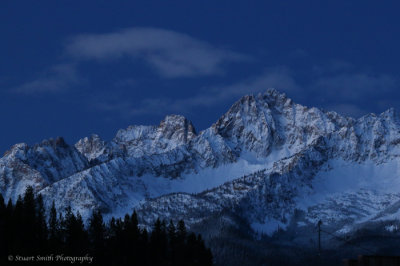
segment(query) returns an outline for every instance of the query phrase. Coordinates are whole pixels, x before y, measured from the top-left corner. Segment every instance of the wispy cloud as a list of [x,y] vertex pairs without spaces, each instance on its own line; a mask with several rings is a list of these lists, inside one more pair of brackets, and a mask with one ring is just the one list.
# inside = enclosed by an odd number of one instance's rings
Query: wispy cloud
[[276,88],[282,91],[293,92],[300,89],[290,74],[289,70],[283,67],[266,69],[262,74],[243,80],[233,84],[208,87],[203,87],[193,96],[181,99],[171,98],[146,98],[135,104],[120,97],[119,99],[104,98],[95,102],[95,107],[105,111],[112,111],[120,113],[123,117],[129,117],[143,115],[156,115],[172,113],[187,113],[196,108],[200,107],[205,108],[214,107],[220,104],[235,101],[242,96],[249,94],[254,94],[265,91],[269,88]]
[[367,97],[375,97],[383,94],[387,95],[387,93],[398,87],[399,84],[397,79],[389,75],[372,75],[365,73],[345,73],[337,75],[322,77],[317,80],[314,85],[315,89],[322,91],[324,95],[338,99],[355,100]]
[[391,106],[399,105],[400,101],[388,98],[391,92],[396,91],[400,84],[399,80],[393,76],[384,74],[374,75],[364,72],[355,72],[351,64],[339,61],[324,67],[320,67],[320,71],[316,78],[303,83],[296,79],[293,71],[286,67],[269,68],[258,75],[226,85],[215,85],[201,88],[192,96],[178,99],[165,97],[161,98],[146,98],[134,104],[122,98],[112,100],[106,99],[99,101],[98,109],[117,112],[126,117],[131,117],[143,115],[158,115],[172,113],[190,113],[197,108],[212,108],[225,103],[232,103],[246,94],[256,94],[272,87],[288,94],[304,100],[303,104],[309,104],[322,107],[327,110],[332,110],[346,116],[359,117],[372,111],[378,112],[383,111]]
[[345,62],[339,62],[328,68],[320,68],[323,70],[315,81],[310,82],[308,89],[315,102],[322,102],[326,109],[331,109],[346,116],[359,117],[370,112],[380,112],[385,110],[390,107],[399,105],[400,101],[392,99],[391,95],[397,91],[400,86],[400,82],[398,78],[394,76],[386,74],[374,74],[357,70],[350,64]]
[[224,63],[245,61],[250,60],[248,56],[225,49],[218,48],[184,34],[168,30],[153,28],[130,28],[121,31],[103,34],[86,34],[73,37],[66,48],[68,54],[79,60],[87,59],[104,61],[117,59],[123,57],[130,57],[135,60],[139,59],[143,60],[157,70],[161,76],[170,78],[179,77],[188,77],[219,74],[224,72],[223,67]]
[[346,61],[335,59],[336,60],[331,60],[322,65],[314,65],[311,69],[311,73],[318,77],[329,75],[332,75],[344,73],[351,73],[354,71],[355,67],[354,65]]
[[[190,77],[222,74],[227,63],[252,60],[249,56],[234,52],[228,49],[217,48],[203,41],[198,40],[185,34],[167,30],[154,28],[130,28],[116,32],[101,34],[84,34],[71,37],[65,48],[65,62],[52,66],[45,70],[36,78],[14,87],[8,91],[23,94],[36,94],[65,92],[82,80],[78,71],[78,66],[86,60],[106,61],[119,59],[123,57],[129,57],[140,62],[145,62],[151,66],[162,76],[167,78]],[[118,87],[133,86],[133,79],[127,78],[114,83]]]
[[68,90],[70,86],[75,84],[79,82],[80,78],[79,78],[74,64],[59,64],[51,67],[42,73],[37,78],[10,89],[8,90],[13,93],[26,94],[49,93],[55,93],[62,92]]
[[[400,83],[398,78],[387,74],[374,74],[358,69],[351,63],[339,60],[334,60],[323,65],[319,65],[305,69],[292,69],[286,66],[268,68],[260,73],[246,79],[238,80],[233,76],[224,76],[229,83],[211,84],[210,86],[193,88],[193,93],[190,97],[178,98],[171,94],[167,96],[136,99],[132,100],[132,88],[138,89],[143,85],[140,80],[128,76],[113,82],[112,89],[104,88],[94,91],[92,107],[111,113],[118,113],[125,117],[145,115],[157,115],[171,113],[190,113],[196,108],[213,108],[218,105],[234,101],[246,94],[254,94],[269,88],[275,88],[297,98],[305,98],[305,104],[318,105],[327,109],[331,109],[345,115],[359,116],[367,112],[381,110],[387,103],[400,106],[400,101],[390,97],[391,93],[398,90]],[[82,81],[77,68],[87,60],[105,63],[123,58],[127,58],[141,63],[145,62],[165,78],[192,77],[216,75],[226,72],[226,63],[251,61],[253,57],[218,47],[184,34],[164,29],[150,28],[130,28],[115,32],[100,34],[84,34],[71,37],[65,48],[65,62],[49,68],[37,78],[10,89],[15,93],[26,94],[65,92]],[[293,56],[307,57],[307,51],[297,50]]]
[[288,69],[283,67],[269,68],[259,75],[248,78],[229,85],[223,85],[204,88],[202,92],[190,98],[184,100],[181,104],[188,108],[192,106],[210,106],[218,104],[222,102],[237,100],[238,98],[247,94],[254,94],[268,89],[269,88],[275,88],[285,92],[298,90],[299,88]]

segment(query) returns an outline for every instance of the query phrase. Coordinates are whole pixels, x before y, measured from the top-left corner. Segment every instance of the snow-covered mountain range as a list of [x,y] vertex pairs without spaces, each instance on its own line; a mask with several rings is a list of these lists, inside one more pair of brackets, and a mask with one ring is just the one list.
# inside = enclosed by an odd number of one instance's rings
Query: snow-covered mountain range
[[193,229],[217,217],[234,227],[244,223],[256,239],[262,234],[272,235],[277,231],[296,230],[299,242],[304,241],[300,236],[321,219],[332,232],[343,235],[367,225],[378,224],[392,231],[397,229],[400,216],[400,116],[393,108],[379,115],[370,114],[357,119],[342,116],[337,113],[301,106],[272,88],[263,94],[246,96],[237,101],[222,117],[206,130],[197,133],[192,123],[182,116],[169,114],[158,126],[132,126],[118,131],[114,139],[106,142],[96,135],[81,139],[74,145],[69,145],[61,138],[46,140],[37,145],[15,144],[0,160],[0,191],[6,199],[10,198],[14,200],[22,193],[27,185],[32,185],[36,192],[43,195],[48,206],[54,200],[59,208],[70,206],[87,218],[94,209],[100,209],[104,214],[118,216],[135,209],[141,213],[143,225],[151,224],[157,217],[176,220],[184,218]]

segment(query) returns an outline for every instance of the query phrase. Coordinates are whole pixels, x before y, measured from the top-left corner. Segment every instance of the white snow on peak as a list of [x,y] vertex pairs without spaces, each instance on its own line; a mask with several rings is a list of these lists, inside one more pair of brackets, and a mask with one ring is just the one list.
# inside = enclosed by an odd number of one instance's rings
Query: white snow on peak
[[[332,224],[342,222],[348,229],[358,221],[365,221],[398,217],[396,201],[400,200],[399,195],[400,122],[398,113],[391,109],[379,115],[372,114],[356,119],[341,116],[337,113],[302,106],[275,90],[268,90],[265,94],[243,96],[213,125],[198,134],[189,120],[179,115],[168,115],[156,126],[132,126],[119,130],[112,141],[104,141],[97,134],[81,139],[73,147],[66,144],[63,139],[48,140],[32,147],[25,144],[17,144],[0,159],[0,191],[6,197],[16,198],[26,185],[32,185],[50,202],[54,199],[60,208],[70,205],[87,217],[92,209],[98,208],[109,214],[123,214],[135,207],[151,209],[152,215],[192,215],[196,211],[213,213],[225,208],[242,211],[255,231],[271,234],[279,228],[285,230],[295,209],[304,210],[305,218],[295,224],[307,225],[322,217]],[[197,221],[206,219],[189,217]]]

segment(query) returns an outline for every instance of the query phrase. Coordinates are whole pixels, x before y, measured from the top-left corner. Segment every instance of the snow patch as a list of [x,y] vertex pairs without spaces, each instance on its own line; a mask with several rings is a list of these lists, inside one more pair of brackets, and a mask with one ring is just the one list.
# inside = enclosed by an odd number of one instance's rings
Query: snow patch
[[369,191],[374,191],[379,193],[377,194],[398,193],[400,190],[400,166],[398,160],[392,160],[378,165],[374,162],[370,161],[366,161],[362,163],[358,163],[346,161],[339,159],[329,161],[325,164],[324,169],[317,174],[314,178],[312,184],[313,189],[311,193],[305,193],[298,198],[297,203],[297,208],[305,210],[309,207],[322,202],[330,198],[336,198],[344,193],[355,193],[363,189]]
[[398,226],[396,225],[387,225],[389,226],[385,226],[385,230],[388,231],[392,233],[398,231]]

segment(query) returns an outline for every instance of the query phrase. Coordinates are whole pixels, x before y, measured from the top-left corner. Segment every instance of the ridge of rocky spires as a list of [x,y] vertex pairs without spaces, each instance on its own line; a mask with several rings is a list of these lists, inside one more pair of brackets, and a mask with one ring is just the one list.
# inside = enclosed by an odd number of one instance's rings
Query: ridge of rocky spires
[[138,158],[147,155],[162,153],[176,148],[181,145],[185,145],[194,138],[196,137],[196,131],[191,121],[180,115],[168,115],[162,120],[158,126],[132,125],[125,129],[120,129],[114,138],[110,142],[106,142],[97,135],[93,134],[78,141],[74,146],[93,164],[102,163],[118,157],[131,157]]
[[37,191],[49,185],[75,173],[84,170],[90,166],[86,158],[73,146],[68,145],[62,137],[58,137],[54,139],[43,140],[41,143],[30,146],[24,143],[14,145],[0,160],[0,188],[5,194],[14,199],[21,194],[27,185],[32,185]]
[[349,126],[350,120],[334,112],[325,112],[315,108],[309,108],[295,103],[284,94],[280,93],[274,89],[271,89],[266,92],[257,96],[251,95],[244,96],[239,100],[212,126],[217,134],[221,135],[230,144],[231,148],[239,153],[243,149],[253,152],[262,157],[268,156],[273,149],[285,147],[294,152],[297,152],[309,145],[319,137],[335,132],[340,128]]
[[186,144],[196,136],[196,132],[191,121],[180,115],[168,115],[162,120],[158,126],[130,126],[126,129],[119,130],[116,136],[112,141],[112,143],[126,150],[127,155],[136,158],[146,155],[162,153],[174,149],[179,146]]
[[118,131],[116,136],[113,141],[116,142],[128,142],[152,137],[155,140],[159,141],[163,138],[170,140],[174,140],[180,143],[186,143],[197,135],[193,125],[191,121],[180,115],[167,115],[160,123],[158,126],[152,126],[134,125],[130,126],[126,129],[122,129]]
[[[183,153],[188,153],[202,167],[215,167],[222,164],[234,162],[244,152],[253,152],[259,157],[267,157],[273,150],[286,148],[292,154],[300,151],[321,137],[328,138],[337,142],[332,149],[343,151],[347,149],[353,153],[344,156],[362,158],[356,154],[362,152],[359,148],[361,142],[368,142],[373,138],[382,135],[384,121],[399,124],[395,111],[391,109],[379,115],[371,114],[356,120],[352,118],[342,116],[333,111],[322,111],[316,108],[309,108],[295,103],[284,94],[274,89],[269,89],[264,93],[256,95],[246,95],[233,104],[229,110],[209,128],[197,134],[192,123],[184,117],[179,115],[167,115],[158,126],[130,126],[126,129],[119,130],[114,139],[107,143],[95,135],[81,140],[75,145],[90,161],[105,162],[113,158],[120,157],[138,158],[155,154],[167,153],[173,150],[181,149]],[[369,138],[359,132],[370,132],[372,123],[375,129]],[[392,133],[390,143],[395,143],[398,139]],[[374,147],[379,144],[377,139]]]
[[177,141],[178,143],[182,143],[186,144],[189,141],[196,137],[196,131],[191,121],[180,115],[167,115],[160,123],[157,129],[157,139],[165,138]]
[[89,163],[97,159],[99,161],[107,161],[109,158],[109,148],[106,142],[100,138],[97,134],[93,134],[89,137],[86,137],[82,139],[81,139],[75,144],[75,148],[88,159]]
[[89,167],[87,159],[73,146],[68,145],[62,137],[58,137],[55,139],[50,139],[42,141],[42,143],[34,145],[31,149],[28,149],[27,154],[26,163],[31,167],[39,171],[50,182],[54,182],[72,174],[83,170]]
[[[286,159],[301,155],[310,156],[307,151],[317,149],[323,158],[340,158],[347,161],[360,162],[370,159],[377,164],[400,156],[400,120],[397,112],[393,108],[379,115],[371,114],[356,120],[316,108],[309,108],[295,103],[285,95],[275,90],[269,90],[262,94],[245,96],[235,102],[229,110],[209,128],[197,134],[193,125],[188,119],[179,115],[167,115],[157,126],[132,126],[118,131],[114,139],[105,141],[95,134],[80,140],[72,147],[61,138],[47,140],[31,147],[23,143],[14,145],[0,160],[0,192],[13,199],[20,194],[26,185],[34,185],[36,191],[40,191],[49,198],[54,197],[61,206],[67,200],[58,195],[63,195],[72,201],[80,199],[83,203],[75,202],[76,209],[100,207],[112,213],[115,201],[121,206],[126,206],[135,200],[161,196],[163,191],[157,186],[164,182],[190,175],[207,172],[220,167],[246,162],[241,168],[251,174],[254,159],[264,162],[268,161],[290,171],[294,169],[301,171],[300,167]],[[167,177],[162,181],[155,181],[155,188],[151,188],[152,184],[145,180],[160,176]],[[216,179],[226,180],[218,175]]]

